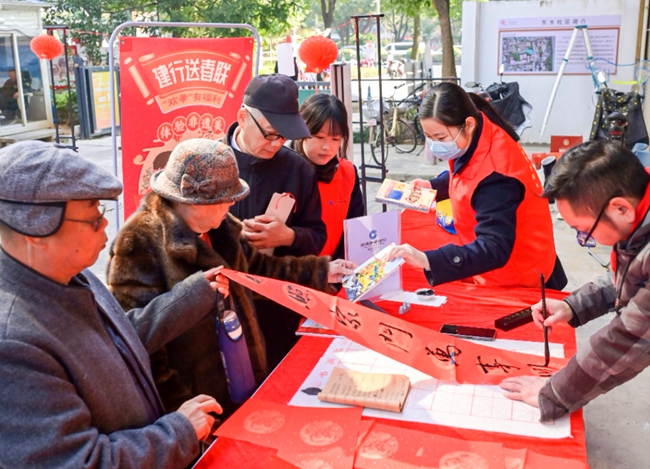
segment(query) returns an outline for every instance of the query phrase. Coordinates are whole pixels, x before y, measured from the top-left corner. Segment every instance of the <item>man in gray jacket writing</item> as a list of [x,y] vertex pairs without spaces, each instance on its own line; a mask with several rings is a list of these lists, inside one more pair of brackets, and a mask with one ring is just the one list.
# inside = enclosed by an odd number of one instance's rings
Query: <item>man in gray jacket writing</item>
[[123,189],[121,183],[109,173],[71,151],[34,141],[14,144],[0,151],[0,467],[59,468],[108,467],[186,467],[199,452],[199,441],[208,437],[215,419],[211,412],[221,413],[220,405],[210,396],[200,395],[182,405],[178,411],[165,415],[152,378],[148,355],[190,328],[213,309],[216,289],[228,295],[227,281],[215,269],[194,274],[144,308],[125,313],[106,288],[87,268],[93,265],[107,241],[101,199],[116,199]]
[[546,380],[534,377],[507,378],[500,386],[507,391],[506,396],[540,408],[542,421],[556,419],[583,406],[598,396],[631,379],[650,365],[650,175],[633,153],[619,143],[611,141],[591,141],[569,150],[556,164],[545,189],[545,196],[556,198],[557,207],[567,223],[577,231],[577,241],[583,246],[595,246],[596,241],[612,247],[612,270],[575,291],[563,301],[546,300],[549,317],[543,320],[540,303],[533,306],[533,317],[538,326],[550,326],[561,321],[567,321],[575,328],[613,310],[617,313],[609,324],[594,334],[565,367]]

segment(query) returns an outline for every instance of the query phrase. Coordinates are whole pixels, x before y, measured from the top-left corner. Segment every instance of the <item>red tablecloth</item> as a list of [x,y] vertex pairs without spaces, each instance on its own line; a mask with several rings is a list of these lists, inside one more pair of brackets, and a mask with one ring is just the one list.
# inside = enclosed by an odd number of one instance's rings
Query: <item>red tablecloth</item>
[[[539,289],[486,287],[458,282],[435,287],[436,294],[447,296],[447,302],[438,309],[413,304],[411,310],[402,317],[407,320],[438,330],[443,323],[494,327],[494,319],[524,308],[538,301],[540,296]],[[462,429],[419,423],[382,420],[386,424],[409,428],[430,433],[471,440],[500,442],[506,447],[515,449],[526,448],[545,455],[587,461],[584,426],[582,411],[571,414],[571,438],[549,440],[505,434]],[[330,344],[331,339],[303,337],[285,359],[260,388],[253,398],[280,403],[288,403]],[[243,468],[250,469],[263,468],[269,455],[277,450],[221,437],[214,443],[194,469],[220,468]],[[457,240],[435,224],[435,216],[407,210],[402,215],[402,241],[422,250],[431,249]],[[568,325],[553,326],[550,341],[564,344],[565,356],[570,357],[577,351],[574,330]],[[543,341],[542,331],[530,324],[508,332],[498,331],[497,338]],[[405,266],[403,270],[403,281],[405,289],[410,290],[428,285],[421,270]],[[381,301],[380,306],[391,314],[397,314],[399,303]],[[549,298],[563,298],[567,294],[554,291],[546,291]]]

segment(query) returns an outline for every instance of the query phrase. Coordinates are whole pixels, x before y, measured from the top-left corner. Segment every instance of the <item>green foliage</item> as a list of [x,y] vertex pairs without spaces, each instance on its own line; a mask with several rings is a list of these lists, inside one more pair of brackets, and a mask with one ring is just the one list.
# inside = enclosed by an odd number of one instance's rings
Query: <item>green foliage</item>
[[[358,128],[357,130],[353,130],[353,143],[357,143],[357,144],[361,143],[360,134],[360,132]],[[369,128],[366,124],[364,127],[364,143],[368,143],[369,141]]]
[[413,17],[419,13],[432,15],[436,13],[431,0],[384,0],[385,4],[396,11],[404,13],[411,17]]
[[[354,33],[354,26],[350,16],[355,15],[359,15],[372,13],[376,12],[376,0],[348,0],[337,4],[334,13],[334,19],[332,26],[341,37],[341,42],[345,45],[353,44],[355,40]],[[366,34],[370,34],[373,41],[375,37],[373,28],[375,23],[374,20],[359,20],[360,32],[360,38]],[[320,4],[319,0],[313,2]]]
[[271,74],[275,73],[275,65],[276,65],[275,61],[261,61],[259,73],[261,75]]
[[[359,35],[360,44],[364,44],[369,41],[376,41],[376,35],[373,33],[364,33]],[[363,50],[362,53],[363,55]]]
[[76,90],[72,90],[70,96],[72,103],[72,116],[70,115],[69,98],[67,90],[61,90],[56,92],[55,97],[56,107],[59,123],[72,127],[72,120],[74,120],[74,125],[79,124],[78,108]]
[[86,49],[90,62],[96,66],[106,61],[100,50],[104,36],[109,36],[113,29],[122,22],[130,20],[130,15],[117,1],[97,0],[58,0],[54,7],[45,10],[44,25],[55,24],[65,24],[71,28],[71,36],[79,41]]
[[[90,62],[96,66],[107,62],[101,51],[102,41],[108,38],[114,29],[121,23],[132,20],[143,21],[161,21],[215,23],[247,23],[257,28],[262,38],[287,33],[295,22],[295,18],[306,6],[308,0],[195,0],[188,2],[184,0],[134,0],[128,3],[121,0],[58,0],[53,8],[46,10],[44,24],[67,24],[71,29],[71,36],[79,40],[86,49]],[[152,36],[171,35],[175,37],[216,37],[249,35],[244,29],[231,30],[207,28],[149,28],[145,31]],[[134,35],[135,31],[123,30],[123,35]]]
[[[290,31],[291,18],[301,12],[306,5],[306,0],[230,0],[198,0],[190,2],[175,0],[160,0],[157,10],[161,20],[199,22],[226,23],[248,23],[257,28],[262,36],[273,36],[282,34]],[[241,30],[230,31],[215,29],[201,28],[197,29],[174,31],[177,36],[204,37],[241,36],[245,32]]]

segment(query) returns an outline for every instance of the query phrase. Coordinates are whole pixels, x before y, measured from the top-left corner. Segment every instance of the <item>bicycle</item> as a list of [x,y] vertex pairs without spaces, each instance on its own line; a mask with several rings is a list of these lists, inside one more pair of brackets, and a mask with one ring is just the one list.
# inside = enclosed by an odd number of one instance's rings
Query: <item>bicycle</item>
[[[418,86],[403,99],[397,102],[392,98],[386,101],[384,107],[384,115],[393,117],[386,117],[382,128],[374,135],[374,128],[378,125],[370,126],[370,132],[369,139],[372,158],[377,165],[385,164],[388,154],[388,147],[392,145],[397,153],[410,153],[416,149],[418,142],[424,142],[425,138],[419,120],[418,111],[422,98],[417,95],[428,84],[424,82]],[[371,101],[364,109],[364,113],[368,119],[376,119],[379,115],[379,101]],[[382,159],[381,148],[382,130],[386,151]],[[395,87],[393,94],[400,88],[407,83]]]

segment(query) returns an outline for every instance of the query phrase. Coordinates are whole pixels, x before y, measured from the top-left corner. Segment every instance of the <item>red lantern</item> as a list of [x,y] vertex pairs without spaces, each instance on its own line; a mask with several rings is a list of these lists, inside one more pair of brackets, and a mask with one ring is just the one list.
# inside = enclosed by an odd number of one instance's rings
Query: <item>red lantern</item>
[[307,66],[307,71],[310,72],[320,73],[331,65],[337,58],[339,51],[334,41],[328,38],[321,36],[312,36],[303,41],[299,48],[298,53],[301,59]]
[[30,48],[39,58],[44,59],[51,60],[60,55],[64,52],[64,46],[57,38],[52,35],[47,34],[43,34],[33,38],[30,43]]

